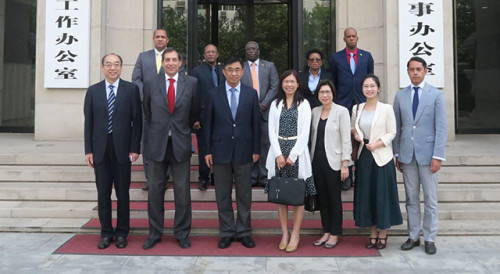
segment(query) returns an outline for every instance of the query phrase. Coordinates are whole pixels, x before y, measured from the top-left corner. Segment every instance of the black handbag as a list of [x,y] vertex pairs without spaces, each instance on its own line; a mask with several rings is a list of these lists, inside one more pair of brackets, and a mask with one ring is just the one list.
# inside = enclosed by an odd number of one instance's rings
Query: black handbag
[[305,210],[309,212],[312,212],[320,210],[319,201],[317,195],[310,195],[312,196],[307,196],[305,199]]
[[274,203],[278,204],[299,206],[300,205],[304,205],[306,191],[306,187],[304,179],[292,178],[287,178],[275,176],[269,180],[268,185],[268,201]]

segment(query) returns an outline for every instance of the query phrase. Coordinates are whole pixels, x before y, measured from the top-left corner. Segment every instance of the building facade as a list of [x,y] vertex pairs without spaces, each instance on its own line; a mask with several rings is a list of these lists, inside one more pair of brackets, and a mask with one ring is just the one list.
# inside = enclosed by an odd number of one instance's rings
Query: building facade
[[[375,73],[382,79],[381,101],[392,103],[396,92],[400,88],[401,72],[407,65],[399,59],[401,37],[399,27],[403,4],[408,6],[408,10],[418,6],[429,13],[436,9],[434,5],[442,5],[440,17],[442,24],[442,88],[447,106],[450,140],[460,133],[500,133],[500,120],[495,110],[500,100],[500,58],[494,50],[500,48],[500,0],[411,0],[405,1],[383,0],[119,0],[88,0],[88,38],[77,43],[88,44],[88,85],[103,80],[100,70],[100,58],[111,51],[120,54],[124,60],[122,78],[129,81],[138,53],[152,48],[152,32],[159,27],[167,28],[170,40],[169,46],[175,46],[184,56],[186,71],[200,63],[204,44],[213,43],[219,47],[220,60],[230,55],[244,56],[245,41],[254,40],[260,44],[262,58],[275,62],[280,72],[288,68],[303,69],[305,61],[304,53],[310,48],[320,48],[326,56],[345,47],[342,31],[349,26],[357,29],[359,38],[358,46],[372,53],[375,63]],[[83,101],[86,88],[59,88],[46,87],[46,62],[50,61],[47,56],[46,39],[52,39],[47,30],[54,21],[46,21],[49,11],[71,6],[82,0],[6,0],[0,2],[0,132],[35,132],[35,140],[83,140]]]

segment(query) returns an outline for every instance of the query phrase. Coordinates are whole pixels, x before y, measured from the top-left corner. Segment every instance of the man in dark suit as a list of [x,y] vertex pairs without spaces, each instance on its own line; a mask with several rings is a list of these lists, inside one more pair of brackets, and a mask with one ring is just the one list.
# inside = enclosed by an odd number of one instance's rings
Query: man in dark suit
[[190,247],[189,235],[191,226],[192,215],[191,210],[190,181],[191,129],[199,117],[199,104],[197,96],[197,78],[178,73],[181,64],[179,54],[174,48],[167,48],[163,53],[162,65],[165,72],[158,75],[153,79],[145,83],[143,106],[147,125],[150,131],[144,142],[144,152],[150,161],[149,176],[148,210],[149,224],[149,236],[143,245],[143,249],[150,249],[161,240],[164,228],[164,199],[167,181],[166,171],[170,166],[174,184],[175,215],[174,222],[174,235],[182,248]]
[[319,101],[314,93],[318,84],[320,80],[328,79],[333,81],[333,77],[330,72],[322,67],[323,61],[324,56],[321,50],[317,49],[311,49],[306,52],[307,69],[299,73],[300,83],[305,97],[308,101],[312,109],[323,104]]
[[[103,57],[101,63],[101,69],[106,79],[89,87],[85,96],[84,109],[85,122],[84,127],[85,159],[88,165],[94,168],[98,197],[98,212],[101,225],[101,239],[98,245],[99,249],[107,248],[116,236],[116,247],[121,248],[127,247],[127,238],[130,226],[129,192],[131,177],[131,161],[135,162],[139,156],[142,127],[142,117],[139,91],[136,85],[119,78],[122,70],[122,57],[112,53]],[[112,219],[111,196],[113,184],[117,198],[117,226],[113,231]]]
[[[410,250],[420,245],[420,230],[423,232],[426,253],[431,255],[436,253],[435,239],[438,231],[438,201],[437,197],[438,173],[445,158],[445,152],[448,130],[447,126],[446,105],[443,92],[424,81],[428,69],[425,60],[419,57],[412,57],[407,64],[407,71],[411,81],[409,86],[397,92],[394,102],[397,132],[393,143],[397,169],[403,174],[406,198],[406,207],[408,222],[408,229],[409,239],[401,245],[401,250]],[[422,225],[420,194],[420,184],[424,193],[424,216]]]
[[[154,49],[140,53],[135,64],[132,75],[132,80],[139,88],[142,102],[143,99],[143,89],[144,83],[154,78],[159,74],[164,72],[161,64],[162,54],[168,44],[169,40],[166,30],[162,29],[155,30],[153,35]],[[148,179],[148,159],[143,155],[144,168],[146,179]],[[144,127],[143,128],[143,139],[144,141],[148,132],[148,128],[143,116]],[[143,187],[143,191],[148,189],[148,182]]]
[[[217,48],[214,44],[209,44],[205,47],[203,57],[204,55],[205,62],[191,71],[190,75],[198,79],[199,96],[201,104],[201,108],[203,111],[205,99],[210,89],[217,87],[225,82],[225,79],[222,70],[222,66],[217,64],[218,54]],[[199,177],[199,190],[206,190],[209,181],[210,173],[210,168],[205,164],[204,155],[205,151],[202,140],[203,126],[202,124],[196,132],[196,136],[198,141]]]
[[[223,72],[226,78],[226,82],[218,87],[210,90],[204,110],[202,123],[204,127],[203,139],[207,154],[205,158],[207,166],[213,167],[215,180],[215,188],[219,217],[219,228],[221,239],[218,245],[221,249],[229,247],[235,236],[247,248],[255,247],[255,243],[251,237],[251,203],[252,199],[251,178],[252,164],[259,160],[260,146],[261,114],[259,108],[258,96],[255,90],[240,83],[243,72],[243,67],[239,59],[232,57],[226,60]],[[234,175],[237,210],[237,219],[235,223],[231,197],[233,180]]]
[[[351,116],[351,113],[354,105],[366,102],[366,98],[363,94],[361,86],[361,82],[364,77],[369,74],[373,74],[374,70],[374,61],[370,52],[357,48],[357,43],[359,38],[355,29],[351,27],[345,28],[343,41],[346,43],[346,48],[339,51],[331,55],[329,62],[329,69],[333,76],[333,80],[337,91],[337,103],[347,108]],[[352,184],[352,166],[349,170],[350,175],[348,179],[344,180],[343,185],[344,190],[350,189]]]
[[259,162],[254,165],[252,172],[252,185],[263,185],[267,184],[267,170],[265,166],[267,155],[270,145],[268,134],[268,123],[269,107],[271,103],[275,98],[278,91],[279,77],[275,64],[272,62],[260,59],[260,54],[259,45],[254,41],[249,41],[245,46],[245,51],[247,60],[243,65],[244,72],[241,78],[241,83],[247,86],[252,87],[256,90],[259,98],[259,105],[262,119],[261,126],[261,145],[260,158]]

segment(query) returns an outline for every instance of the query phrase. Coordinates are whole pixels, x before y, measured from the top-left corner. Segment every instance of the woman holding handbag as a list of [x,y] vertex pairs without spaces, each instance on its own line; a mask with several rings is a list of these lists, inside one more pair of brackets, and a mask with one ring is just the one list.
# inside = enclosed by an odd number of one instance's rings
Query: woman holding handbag
[[[270,106],[269,118],[268,122],[269,130],[270,147],[266,161],[266,167],[268,170],[268,178],[270,179],[274,176],[303,179],[305,182],[305,196],[315,195],[316,191],[312,175],[310,157],[308,146],[311,118],[311,110],[308,102],[301,93],[299,76],[297,72],[293,70],[288,70],[283,72],[280,78],[279,89],[275,99]],[[304,214],[304,205],[294,206],[293,211],[294,221],[291,235],[288,230],[288,205],[278,204],[278,213],[283,234],[278,248],[287,252],[293,252],[297,249],[300,239],[300,229]]]
[[362,91],[367,99],[366,103],[360,104],[357,110],[353,109],[351,129],[355,139],[360,142],[356,167],[356,184],[354,192],[354,219],[357,226],[370,228],[370,238],[366,248],[385,249],[387,242],[387,231],[391,226],[402,224],[402,216],[400,211],[395,169],[393,158],[392,141],[396,134],[396,121],[392,105],[379,102],[377,96],[380,90],[380,83],[378,77],[374,75],[367,75],[362,82]]
[[322,237],[314,242],[313,245],[318,246],[324,245],[325,248],[332,248],[336,246],[338,242],[338,238],[342,233],[342,226],[343,218],[341,194],[342,190],[342,181],[346,179],[349,175],[349,168],[352,148],[351,143],[350,119],[348,110],[344,107],[333,103],[336,95],[336,90],[333,83],[329,80],[321,80],[318,85],[315,94],[316,98],[320,101],[322,105],[312,109],[311,143],[311,154],[314,180],[318,194],[319,205],[322,225],[324,233]]

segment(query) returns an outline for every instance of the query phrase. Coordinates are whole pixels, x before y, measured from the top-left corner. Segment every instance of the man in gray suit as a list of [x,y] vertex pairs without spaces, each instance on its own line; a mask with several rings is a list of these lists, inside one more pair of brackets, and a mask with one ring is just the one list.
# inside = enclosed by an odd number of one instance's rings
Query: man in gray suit
[[[168,45],[169,39],[166,30],[160,29],[155,30],[153,35],[154,49],[140,53],[137,59],[132,75],[132,82],[136,84],[139,88],[141,100],[143,102],[143,89],[144,83],[156,77],[160,73],[164,73],[161,63],[163,50],[164,51]],[[143,160],[146,179],[148,179],[148,159],[143,154]],[[143,116],[143,134],[142,138],[144,141],[149,130],[145,122],[145,119]],[[143,187],[144,191],[148,189],[148,182]]]
[[149,236],[143,246],[144,249],[150,249],[157,243],[161,241],[164,227],[164,199],[167,181],[166,171],[170,166],[174,184],[175,215],[174,222],[174,235],[182,248],[190,247],[189,235],[191,226],[192,215],[191,210],[190,181],[191,135],[191,129],[199,117],[199,104],[197,96],[197,79],[178,72],[181,65],[179,53],[174,48],[167,48],[163,53],[162,65],[165,72],[158,75],[152,80],[145,83],[144,88],[144,94],[143,109],[150,132],[144,142],[144,152],[150,161],[149,174],[148,212],[149,222]]
[[261,153],[258,163],[254,164],[252,171],[252,185],[255,186],[260,184],[263,185],[267,184],[267,171],[265,164],[270,144],[268,133],[268,123],[269,107],[277,94],[279,82],[279,76],[275,64],[272,62],[260,59],[260,52],[258,43],[254,41],[249,41],[245,46],[245,50],[247,61],[243,65],[244,72],[240,82],[247,86],[253,87],[258,92],[260,112],[262,116],[261,131]]
[[438,204],[437,197],[438,173],[445,158],[445,150],[447,138],[447,121],[444,97],[442,92],[424,81],[427,70],[427,65],[424,59],[417,57],[412,57],[407,64],[407,71],[411,81],[410,86],[398,91],[395,98],[394,107],[397,125],[397,133],[393,143],[397,169],[403,173],[406,197],[406,207],[408,218],[408,225],[409,239],[401,245],[401,250],[410,250],[414,247],[420,245],[421,216],[420,209],[420,184],[423,187],[425,208],[422,228],[425,244],[425,252],[432,255],[436,253],[435,240],[438,228]]

